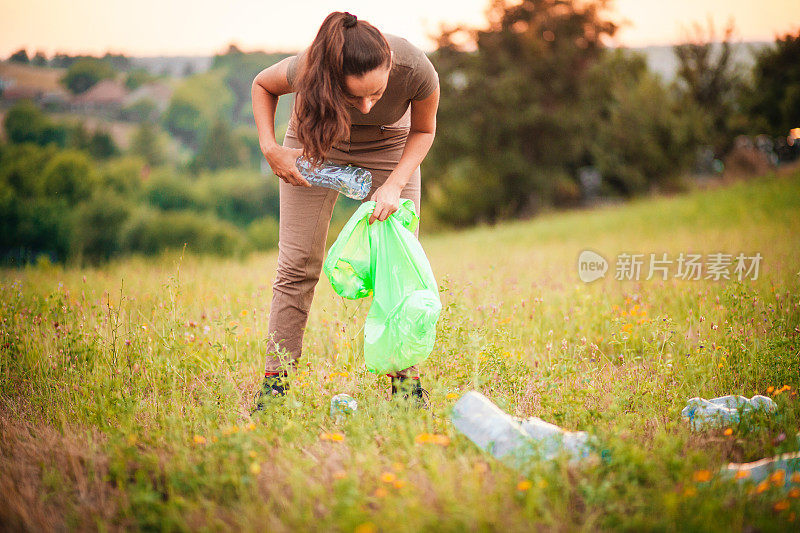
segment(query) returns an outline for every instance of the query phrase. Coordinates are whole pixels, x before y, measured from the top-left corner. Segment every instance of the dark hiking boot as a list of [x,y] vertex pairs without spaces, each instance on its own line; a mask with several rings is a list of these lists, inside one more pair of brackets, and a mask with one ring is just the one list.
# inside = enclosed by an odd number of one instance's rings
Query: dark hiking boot
[[429,395],[428,391],[421,387],[420,381],[419,377],[395,377],[391,376],[392,394],[393,399],[399,397],[405,400],[412,399],[417,407],[424,409],[429,409]]
[[288,375],[287,370],[282,371],[266,372],[261,387],[257,393],[255,407],[251,415],[265,410],[271,401],[286,394],[286,390],[289,388]]

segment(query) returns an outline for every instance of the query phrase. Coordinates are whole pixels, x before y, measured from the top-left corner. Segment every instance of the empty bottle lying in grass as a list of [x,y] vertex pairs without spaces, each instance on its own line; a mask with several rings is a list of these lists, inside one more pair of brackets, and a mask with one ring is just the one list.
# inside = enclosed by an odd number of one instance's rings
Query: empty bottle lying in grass
[[361,167],[350,165],[342,165],[326,162],[315,168],[308,159],[301,156],[296,160],[296,165],[302,176],[311,184],[336,190],[348,197],[358,200],[364,199],[368,194],[371,188],[372,180],[371,172]]
[[345,416],[353,414],[357,409],[357,401],[349,395],[341,393],[332,397],[330,405],[330,416],[334,418],[338,421],[344,418]]
[[792,486],[800,486],[800,452],[792,452],[748,463],[730,463],[720,471],[722,479],[734,479],[740,482],[747,482],[760,483],[768,478],[774,485]]
[[738,423],[744,414],[755,411],[771,412],[778,408],[773,400],[764,396],[756,395],[749,399],[743,396],[729,395],[708,400],[697,397],[690,399],[681,413],[684,419],[688,420],[694,430],[709,427],[716,427]]
[[451,419],[457,429],[482,449],[513,468],[522,468],[530,459],[550,460],[565,452],[573,463],[589,456],[594,448],[588,434],[582,431],[570,432],[535,417],[523,419],[509,415],[478,391],[470,391],[460,398],[451,411]]

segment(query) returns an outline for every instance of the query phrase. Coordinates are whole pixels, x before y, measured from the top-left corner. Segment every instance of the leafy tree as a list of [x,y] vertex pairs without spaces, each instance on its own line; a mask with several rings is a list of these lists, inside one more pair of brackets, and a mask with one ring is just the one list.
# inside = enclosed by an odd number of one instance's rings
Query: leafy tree
[[138,198],[143,184],[142,180],[147,162],[143,158],[136,156],[125,156],[114,158],[104,163],[98,168],[99,182],[101,188],[113,191],[123,196],[131,198]]
[[224,72],[217,70],[195,75],[182,81],[176,88],[167,109],[162,118],[162,124],[165,129],[195,151],[198,149],[207,132],[218,117],[230,117],[234,98],[230,90],[224,83]]
[[44,148],[32,143],[7,145],[0,154],[0,187],[13,192],[15,198],[22,199],[29,199],[41,195],[43,191],[42,177],[44,169],[48,162],[58,150],[53,144]]
[[95,58],[83,58],[71,64],[61,81],[73,94],[79,94],[84,92],[96,84],[98,81],[115,77],[116,72],[109,62]]
[[157,105],[152,98],[144,97],[136,100],[136,101],[120,110],[120,119],[133,122],[148,122],[156,120],[158,118],[159,110]]
[[715,43],[715,30],[709,18],[707,34],[698,23],[694,23],[694,36],[689,36],[688,42],[672,47],[679,63],[677,74],[685,99],[698,105],[707,114],[706,141],[714,146],[717,153],[721,154],[729,149],[736,131],[730,121],[737,109],[737,101],[743,85],[743,81],[733,60],[732,53],[732,38],[736,29],[732,18],[725,29],[721,43]]
[[149,164],[154,166],[162,164],[167,160],[166,151],[164,146],[164,142],[156,125],[149,122],[143,122],[136,130],[131,140],[130,153],[136,155],[143,157]]
[[[486,30],[454,29],[443,31],[434,58],[439,73],[442,92],[439,114],[440,123],[448,125],[437,130],[437,141],[428,164],[440,178],[434,183],[428,182],[435,211],[442,219],[459,224],[518,216],[550,203],[560,181],[580,164],[586,150],[583,142],[593,122],[580,111],[590,66],[599,60],[604,50],[601,38],[615,34],[617,26],[600,15],[606,1],[576,3],[570,0],[525,0],[511,4],[504,0],[493,0],[489,12],[490,27]],[[456,41],[464,34],[474,43],[476,51],[463,52]],[[462,203],[457,215],[453,208]]]
[[92,135],[86,147],[86,149],[93,158],[100,159],[106,159],[118,155],[120,151],[109,131],[97,130]]
[[64,53],[56,52],[51,61],[51,66],[55,68],[67,68],[76,61],[80,59],[80,56],[72,56],[68,54]]
[[[253,80],[258,73],[266,67],[289,56],[285,54],[266,54],[262,52],[244,53],[239,48],[231,44],[225,54],[215,55],[212,62],[212,69],[218,69],[224,73],[224,80],[234,97],[234,101],[230,118],[232,124],[236,124],[242,121],[248,114],[252,115],[251,94]],[[279,102],[281,113],[285,111]],[[281,120],[280,116],[275,120]]]
[[30,142],[44,146],[51,143],[63,147],[68,144],[68,127],[52,122],[39,108],[35,103],[28,99],[23,99],[9,109],[4,120],[4,127],[8,140],[12,143],[21,143]]
[[768,133],[774,136],[786,136],[789,130],[800,126],[800,30],[795,35],[789,34],[776,38],[774,45],[763,50],[756,55],[751,86],[744,98],[744,104],[753,123],[753,133]]
[[121,229],[131,213],[131,208],[128,202],[120,196],[112,191],[105,190],[95,192],[89,199],[80,203],[73,213],[74,221],[72,225],[71,241],[71,253],[80,259],[95,263],[107,259],[121,251]]
[[48,66],[48,61],[43,51],[37,51],[31,61],[31,64],[38,66]]
[[204,169],[215,171],[224,168],[234,167],[241,163],[243,148],[237,138],[233,136],[231,128],[227,121],[218,118],[206,135],[200,148],[190,165],[193,171]]
[[8,60],[11,62],[27,64],[30,62],[29,56],[28,55],[26,49],[23,48],[18,50],[11,55]]
[[4,127],[8,140],[12,143],[19,143],[30,142],[39,144],[41,140],[43,130],[47,127],[48,123],[47,117],[38,107],[35,103],[28,99],[23,99],[10,108],[4,120]]
[[132,66],[131,59],[123,54],[113,54],[107,51],[101,59],[108,64],[116,71],[127,71],[131,70]]
[[149,73],[146,69],[140,68],[136,68],[131,70],[125,78],[125,85],[127,89],[134,90],[143,85],[150,82],[156,78]]
[[75,150],[63,150],[50,159],[42,173],[43,194],[47,197],[63,199],[69,205],[74,205],[90,196],[96,184],[95,170],[86,152]]
[[693,161],[694,147],[700,142],[704,117],[696,106],[682,102],[649,70],[644,56],[624,49],[617,49],[609,53],[593,67],[588,83],[590,93],[584,101],[585,115],[595,117],[594,133],[588,137],[587,144],[591,162],[600,172],[612,192],[627,195],[645,192],[654,186],[665,186],[689,167]]

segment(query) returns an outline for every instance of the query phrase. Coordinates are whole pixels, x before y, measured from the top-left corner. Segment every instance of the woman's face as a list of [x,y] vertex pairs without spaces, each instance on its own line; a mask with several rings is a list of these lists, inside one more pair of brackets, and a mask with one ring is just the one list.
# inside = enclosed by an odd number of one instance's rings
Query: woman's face
[[389,67],[375,69],[366,73],[361,76],[347,75],[345,79],[346,90],[345,95],[348,104],[356,108],[363,114],[367,114],[382,96],[386,89],[391,68],[391,61]]

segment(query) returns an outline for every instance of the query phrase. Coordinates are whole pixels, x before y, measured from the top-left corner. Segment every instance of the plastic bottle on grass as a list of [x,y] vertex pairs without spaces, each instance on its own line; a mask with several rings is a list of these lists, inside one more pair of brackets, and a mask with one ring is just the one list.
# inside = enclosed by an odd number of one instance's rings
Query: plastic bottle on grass
[[776,485],[792,486],[800,486],[800,452],[790,452],[748,463],[730,463],[721,469],[720,475],[725,479],[735,479],[741,483],[746,482],[760,483],[768,478]]
[[521,427],[529,436],[541,443],[541,451],[547,459],[555,458],[563,449],[567,452],[573,460],[588,457],[590,453],[589,436],[587,432],[581,431],[570,432],[536,417],[531,417],[520,421]]
[[372,180],[371,172],[361,167],[350,165],[343,165],[325,162],[315,169],[309,160],[301,156],[296,161],[296,165],[301,175],[311,184],[336,190],[348,197],[358,200],[364,199],[368,194],[371,188]]
[[450,416],[454,426],[480,448],[512,467],[520,468],[531,459],[551,460],[564,451],[569,455],[571,463],[590,455],[589,437],[586,432],[569,432],[535,417],[522,419],[508,415],[482,394],[476,391],[470,391],[461,397],[454,406]]
[[350,415],[357,410],[357,401],[349,395],[345,394],[338,394],[332,397],[330,405],[330,416],[338,420],[340,420],[346,416]]
[[681,413],[684,419],[688,420],[693,429],[698,429],[738,423],[742,414],[756,410],[766,412],[774,411],[778,407],[773,400],[764,396],[756,395],[749,399],[743,396],[729,395],[709,400],[697,397],[690,399]]

